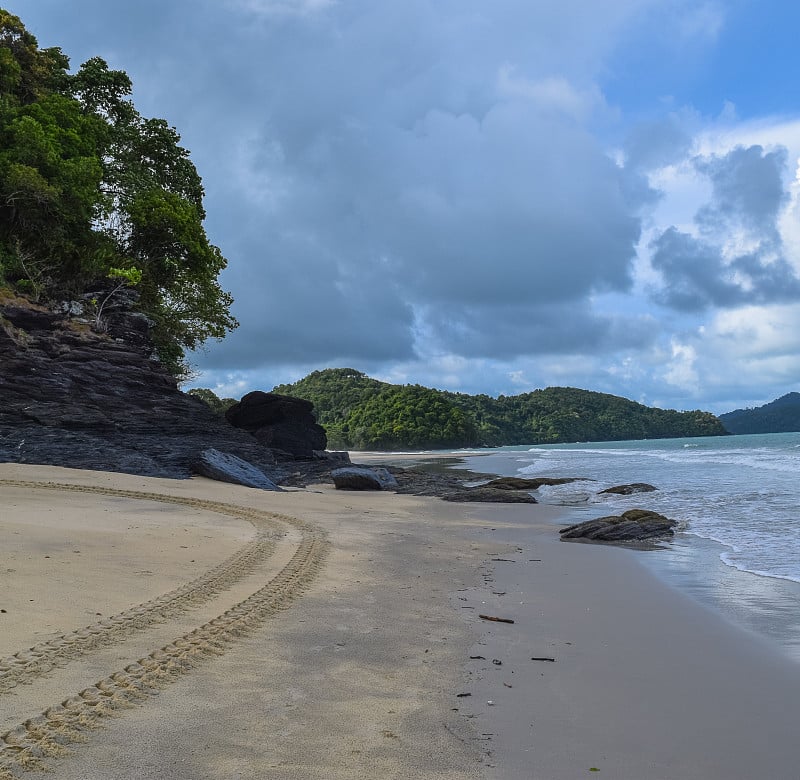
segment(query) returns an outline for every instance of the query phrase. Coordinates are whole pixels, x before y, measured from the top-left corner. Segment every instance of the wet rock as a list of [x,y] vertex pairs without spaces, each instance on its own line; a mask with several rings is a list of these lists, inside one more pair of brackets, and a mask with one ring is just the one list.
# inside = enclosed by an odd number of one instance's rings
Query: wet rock
[[563,478],[541,477],[532,478],[500,477],[487,483],[484,487],[503,490],[526,490],[528,491],[537,490],[543,486],[549,486],[565,484],[577,481],[583,481],[583,478]]
[[562,540],[577,540],[597,542],[637,542],[672,537],[678,522],[652,511],[639,509],[631,509],[618,516],[606,516],[567,527],[559,531]]
[[631,483],[611,487],[600,491],[600,494],[610,494],[629,495],[638,493],[651,492],[656,491],[658,488],[646,483]]

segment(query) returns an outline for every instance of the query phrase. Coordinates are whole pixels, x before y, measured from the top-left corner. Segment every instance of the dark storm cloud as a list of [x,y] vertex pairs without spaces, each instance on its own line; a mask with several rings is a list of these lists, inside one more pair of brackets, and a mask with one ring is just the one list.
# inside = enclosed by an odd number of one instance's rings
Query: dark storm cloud
[[565,306],[542,304],[533,309],[523,305],[497,307],[485,306],[470,307],[465,316],[449,317],[446,309],[431,309],[423,318],[425,324],[457,354],[466,354],[477,357],[505,360],[522,354],[539,356],[565,353],[591,355],[608,351],[642,348],[653,344],[658,332],[658,325],[652,318],[646,317],[596,315],[579,306],[571,309]]
[[760,145],[737,147],[724,156],[713,156],[696,160],[695,166],[699,172],[707,176],[713,187],[712,203],[698,212],[695,220],[702,229],[714,231],[737,225],[755,233],[762,242],[773,242],[779,240],[776,222],[781,207],[787,199],[782,177],[787,161],[787,151],[782,149],[766,153]]
[[[249,271],[244,285],[239,273],[227,275],[244,329],[275,333],[296,313],[304,288],[275,283],[291,270],[316,289],[309,294],[317,305],[329,300],[331,307],[307,308],[307,316],[294,324],[294,341],[304,349],[316,343],[325,352],[330,313],[357,307],[358,317],[337,315],[338,353],[375,358],[378,346],[387,360],[405,356],[415,332],[407,312],[429,306],[446,308],[449,320],[469,325],[472,305],[485,302],[526,308],[533,320],[537,307],[557,301],[583,306],[594,291],[627,289],[640,228],[637,207],[630,203],[627,177],[581,124],[579,112],[593,110],[591,94],[545,78],[525,41],[512,29],[506,48],[466,11],[454,6],[452,16],[435,13],[426,2],[386,10],[358,4],[330,9],[330,17],[296,18],[280,23],[292,31],[285,41],[270,32],[267,73],[253,89],[263,99],[249,119],[256,134],[244,158],[249,193],[271,193],[254,241],[262,247],[260,267],[250,248],[245,254]],[[441,348],[473,355],[471,345],[443,331],[433,334]],[[252,361],[284,357],[277,341],[252,345]],[[488,339],[499,324],[490,317]],[[509,58],[518,63],[512,74],[506,65]],[[269,31],[274,19],[259,21]],[[531,346],[516,341],[521,354]]]
[[654,243],[652,265],[664,275],[665,288],[659,295],[661,302],[681,311],[691,312],[704,310],[712,306],[722,307],[800,300],[800,282],[791,266],[781,257],[766,264],[758,254],[745,254],[730,260],[724,259],[718,247],[680,231],[673,227],[663,233]]
[[755,145],[748,148],[738,147],[722,156],[695,159],[695,169],[709,179],[712,189],[711,201],[697,211],[695,219],[699,237],[680,231],[674,226],[666,230],[652,242],[652,266],[662,274],[664,285],[655,297],[661,302],[683,312],[697,312],[708,308],[786,302],[800,300],[800,279],[782,254],[783,249],[777,222],[787,198],[782,177],[786,164],[786,150],[765,153],[762,147]]
[[[411,0],[399,3],[246,0],[125,4],[83,0],[84,15],[53,0],[30,0],[52,24],[51,44],[89,15],[93,25],[80,33],[82,50],[69,51],[77,62],[99,52],[133,75],[137,105],[143,112],[163,116],[177,126],[205,181],[209,236],[231,261],[221,283],[233,293],[241,330],[199,358],[202,366],[248,368],[276,361],[408,359],[423,339],[468,357],[499,339],[505,354],[528,354],[542,344],[612,341],[615,330],[583,313],[594,293],[630,289],[642,204],[652,195],[640,175],[617,166],[590,129],[592,116],[607,110],[591,78],[639,0],[612,0],[595,9],[581,0],[532,4],[519,0],[488,7],[476,0]],[[514,311],[514,323],[536,323],[536,339],[508,339],[502,311]],[[458,336],[474,327],[476,306],[494,312],[482,319],[479,339]],[[563,304],[562,316],[542,316],[540,309]],[[427,318],[428,328],[419,328],[423,311],[447,313]]]

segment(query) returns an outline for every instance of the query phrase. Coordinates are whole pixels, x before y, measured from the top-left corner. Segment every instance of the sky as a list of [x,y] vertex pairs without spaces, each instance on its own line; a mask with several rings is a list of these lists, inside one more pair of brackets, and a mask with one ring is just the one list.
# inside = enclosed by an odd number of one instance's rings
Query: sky
[[229,397],[299,379],[314,369],[350,366],[382,380],[465,392],[512,395],[547,386],[572,386],[620,395],[655,407],[725,411],[764,403],[800,387],[800,100],[796,76],[800,4],[787,0],[141,0],[5,0],[43,46],[61,46],[75,68],[94,55],[131,76],[140,113],[164,118],[179,131],[205,184],[208,235],[229,261],[220,283],[234,295],[238,330],[190,357],[198,376],[190,383]]

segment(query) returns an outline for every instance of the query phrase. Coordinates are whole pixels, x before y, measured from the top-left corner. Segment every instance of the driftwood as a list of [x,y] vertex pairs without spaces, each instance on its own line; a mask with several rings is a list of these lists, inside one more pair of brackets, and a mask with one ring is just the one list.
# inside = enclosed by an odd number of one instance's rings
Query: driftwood
[[531,657],[531,660],[534,661],[555,662],[555,658],[549,657]]
[[479,614],[479,618],[489,621],[506,623],[510,624],[514,624],[516,622],[512,619],[504,618],[482,614]]

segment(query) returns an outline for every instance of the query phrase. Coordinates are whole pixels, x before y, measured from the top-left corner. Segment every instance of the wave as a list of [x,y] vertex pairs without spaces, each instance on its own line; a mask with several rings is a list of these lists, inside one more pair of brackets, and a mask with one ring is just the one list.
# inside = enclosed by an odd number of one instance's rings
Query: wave
[[760,577],[800,583],[800,575],[787,575],[779,574],[775,572],[752,568],[744,564],[732,560],[727,553],[721,553],[719,557],[724,564],[733,568],[739,571],[755,575]]

